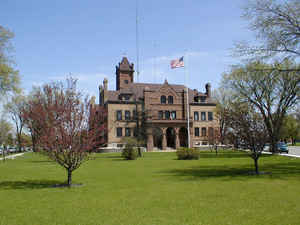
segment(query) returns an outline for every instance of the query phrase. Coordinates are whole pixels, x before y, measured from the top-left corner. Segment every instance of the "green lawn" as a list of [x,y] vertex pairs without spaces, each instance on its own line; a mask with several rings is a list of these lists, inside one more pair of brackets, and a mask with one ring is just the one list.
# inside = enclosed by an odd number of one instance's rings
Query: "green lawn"
[[267,224],[276,225],[295,225],[300,224],[300,159],[277,156],[264,156],[259,161],[261,171],[272,172],[259,176],[249,175],[249,171],[253,170],[253,160],[243,153],[220,153],[216,158],[214,153],[207,152],[201,154],[201,159],[193,161],[177,161],[175,153],[146,153],[143,158],[133,161],[123,161],[118,154],[96,154],[94,159],[89,161],[80,168],[74,172],[73,182],[85,184],[81,187],[67,188],[52,188],[53,184],[62,183],[66,178],[66,173],[62,168],[38,154],[28,153],[24,156],[4,163],[0,162],[0,225],[44,225],[48,224],[71,225],[94,225],[98,224],[113,225],[149,225],[167,224],[188,225],[233,225],[263,225]]

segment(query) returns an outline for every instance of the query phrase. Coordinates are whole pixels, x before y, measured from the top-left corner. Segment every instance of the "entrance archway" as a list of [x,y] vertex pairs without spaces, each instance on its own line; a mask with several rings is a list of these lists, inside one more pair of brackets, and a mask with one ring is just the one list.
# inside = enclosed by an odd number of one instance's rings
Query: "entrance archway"
[[169,127],[169,129],[168,127],[166,131],[167,147],[174,148],[175,150],[176,146],[176,134],[174,128]]
[[188,133],[186,128],[185,127],[181,127],[179,131],[179,137],[180,143],[180,147],[188,147]]
[[162,149],[162,145],[163,133],[161,129],[159,127],[155,127],[155,129],[154,127],[152,131],[153,137],[154,147],[161,149]]

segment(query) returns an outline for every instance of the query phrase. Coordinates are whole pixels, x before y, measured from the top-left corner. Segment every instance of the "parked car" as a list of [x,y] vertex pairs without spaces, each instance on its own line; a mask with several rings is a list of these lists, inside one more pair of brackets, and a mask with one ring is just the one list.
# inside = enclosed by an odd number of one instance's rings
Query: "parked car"
[[270,150],[270,144],[268,143],[266,143],[264,147],[263,151],[269,152]]
[[14,148],[9,148],[8,151],[10,153],[15,153],[17,150]]
[[282,152],[287,153],[289,152],[288,149],[287,143],[286,145],[284,142],[278,142],[277,144],[277,148],[280,153],[284,153]]

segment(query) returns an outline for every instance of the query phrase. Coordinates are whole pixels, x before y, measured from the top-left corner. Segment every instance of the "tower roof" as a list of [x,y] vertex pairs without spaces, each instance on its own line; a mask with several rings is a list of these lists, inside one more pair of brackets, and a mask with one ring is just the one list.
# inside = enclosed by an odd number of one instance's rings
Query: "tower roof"
[[119,70],[124,71],[133,71],[133,65],[134,67],[133,63],[130,64],[127,58],[128,57],[123,57],[121,63],[119,63]]

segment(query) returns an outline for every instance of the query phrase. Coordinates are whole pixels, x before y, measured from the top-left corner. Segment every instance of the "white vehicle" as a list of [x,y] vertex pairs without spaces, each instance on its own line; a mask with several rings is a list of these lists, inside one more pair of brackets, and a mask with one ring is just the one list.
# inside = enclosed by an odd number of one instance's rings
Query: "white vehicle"
[[270,144],[268,143],[266,144],[265,145],[265,146],[263,150],[264,151],[269,152],[270,150]]

